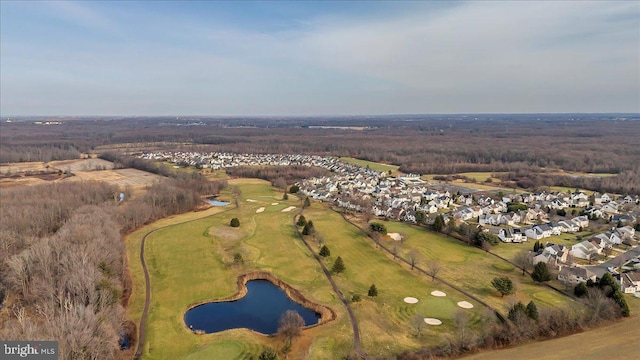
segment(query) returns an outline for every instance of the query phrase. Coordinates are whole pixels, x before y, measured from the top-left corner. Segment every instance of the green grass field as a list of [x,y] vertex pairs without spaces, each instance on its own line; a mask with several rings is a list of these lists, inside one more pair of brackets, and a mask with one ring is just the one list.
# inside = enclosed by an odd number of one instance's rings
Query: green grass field
[[[281,212],[285,207],[299,205],[299,200],[282,201],[280,194],[273,191],[267,182],[254,180],[232,181],[241,188],[242,194],[239,208],[161,230],[149,236],[146,245],[146,258],[150,273],[152,290],[144,356],[148,359],[209,358],[214,354],[220,359],[240,359],[259,354],[265,346],[280,348],[283,340],[257,334],[244,330],[233,330],[215,334],[195,335],[183,323],[183,314],[191,303],[229,296],[236,292],[235,278],[243,272],[256,269],[269,271],[301,291],[311,300],[333,308],[339,319],[313,329],[305,330],[302,338],[294,342],[293,357],[306,352],[316,354],[314,358],[330,358],[334,353],[346,355],[351,351],[352,337],[349,323],[342,306],[333,293],[328,282],[307,250],[295,236],[291,223],[294,212]],[[144,300],[144,279],[137,259],[141,235],[153,228],[148,227],[128,236],[127,247],[134,287],[129,308],[130,319],[139,321]],[[232,266],[231,262],[236,252],[242,253],[245,261],[244,266]],[[173,223],[188,220],[200,214],[196,213],[173,217]],[[228,226],[231,217],[238,217],[242,223],[239,229],[233,229]],[[155,227],[170,223],[170,219],[151,225]],[[260,206],[267,209],[261,213],[255,213]],[[303,350],[296,344],[306,344]],[[256,202],[246,202],[249,198]]]
[[364,167],[368,167],[367,166],[373,170],[381,172],[387,172],[391,170],[393,175],[401,175],[402,173],[398,170],[399,166],[385,164],[364,160],[348,157],[340,157],[339,160],[348,163],[359,165]]
[[[144,355],[144,359],[208,359],[242,359],[257,355],[266,347],[281,348],[284,340],[237,329],[214,334],[195,335],[183,323],[184,313],[190,304],[225,297],[234,294],[236,277],[244,272],[256,269],[270,272],[301,291],[312,301],[331,307],[338,315],[337,320],[305,331],[294,343],[290,358],[326,359],[345,356],[351,352],[353,341],[351,327],[345,310],[312,256],[296,235],[292,223],[293,217],[303,203],[292,195],[285,202],[266,180],[236,179],[228,181],[241,190],[240,207],[215,208],[163,219],[129,235],[126,243],[134,290],[128,308],[129,319],[139,321],[144,302],[144,279],[138,257],[141,238],[148,231],[169,225],[147,237],[145,253],[151,279],[151,300]],[[486,312],[484,307],[462,294],[411,269],[376,247],[372,241],[324,204],[313,202],[311,207],[304,210],[305,218],[313,221],[320,236],[332,253],[325,263],[329,269],[339,254],[344,260],[347,270],[335,278],[339,288],[347,299],[358,293],[363,301],[351,304],[360,325],[363,351],[372,356],[390,356],[405,350],[437,345],[447,341],[456,330],[454,318],[457,312],[467,312],[471,318],[471,327],[478,326]],[[407,238],[400,253],[406,256],[412,248],[421,253],[420,267],[429,259],[436,259],[444,266],[438,276],[467,290],[504,314],[512,299],[500,297],[490,284],[492,277],[506,275],[515,281],[518,290],[514,298],[527,303],[531,298],[540,306],[561,306],[567,304],[567,299],[538,285],[508,264],[480,250],[418,227],[396,222],[386,222],[389,231],[403,233]],[[416,315],[441,319],[442,326],[425,326],[422,337],[417,338],[411,320]],[[375,282],[380,296],[373,298],[367,297],[367,289]],[[476,306],[470,310],[462,310],[456,303],[465,300]],[[235,253],[241,253],[244,265],[232,265]],[[402,299],[408,296],[419,298],[418,304],[405,304]],[[231,228],[228,221],[237,216],[241,224],[240,228]],[[447,297],[435,297],[430,294],[434,290],[445,291]],[[313,248],[320,249],[318,238],[310,238]],[[281,212],[289,206],[297,206],[292,212]],[[221,198],[231,200],[231,194],[222,194]],[[496,249],[509,246],[501,243]]]
[[[336,278],[342,292],[350,297],[354,294],[360,294],[363,298],[362,302],[354,304],[354,310],[360,323],[364,350],[370,355],[382,356],[400,352],[407,349],[416,349],[422,346],[438,345],[444,341],[447,333],[453,333],[455,329],[454,318],[457,311],[467,311],[477,321],[484,309],[462,294],[445,287],[395,261],[378,248],[356,228],[344,221],[340,215],[329,210],[322,204],[314,203],[310,209],[305,210],[304,214],[307,220],[312,220],[331,252],[331,257],[326,260],[328,268],[332,265],[337,256],[342,256],[347,270]],[[415,337],[410,320],[417,314],[426,317],[434,317],[443,321],[443,326],[427,327],[421,339]],[[459,300],[475,303],[474,310],[463,310],[456,305]],[[380,295],[374,299],[366,296],[368,288],[375,283]],[[414,305],[404,303],[403,298],[409,296],[419,298],[419,303]],[[447,296],[443,298],[435,297],[430,294],[434,289],[446,292]]]
[[[438,276],[467,290],[501,312],[506,313],[514,299],[527,303],[534,299],[538,306],[563,306],[572,303],[569,299],[543,286],[535,284],[529,276],[522,276],[521,270],[477,248],[466,245],[455,239],[449,238],[406,223],[390,222],[384,222],[389,231],[404,234],[406,238],[400,252],[406,254],[414,248],[420,252],[420,260],[423,266],[429,261],[436,260],[443,266]],[[516,294],[503,298],[490,284],[492,279],[499,276],[508,276],[513,280],[516,287]],[[496,249],[516,244],[500,244],[493,249]],[[524,244],[523,248],[533,246],[532,244]]]

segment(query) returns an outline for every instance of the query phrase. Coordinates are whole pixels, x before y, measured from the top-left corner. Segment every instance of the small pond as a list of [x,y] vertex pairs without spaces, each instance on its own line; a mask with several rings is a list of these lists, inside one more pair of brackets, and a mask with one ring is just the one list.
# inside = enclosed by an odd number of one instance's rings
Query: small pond
[[246,328],[268,335],[277,333],[278,323],[279,318],[288,310],[297,311],[303,318],[306,326],[318,323],[320,315],[294,302],[277,286],[266,280],[253,280],[246,283],[248,293],[239,300],[227,302],[213,302],[200,305],[189,310],[185,314],[184,319],[187,326],[194,331],[201,330],[207,333],[213,333],[235,328]]
[[213,206],[221,206],[219,207],[225,206],[231,204],[228,202],[219,201],[215,199],[206,199],[204,200]]

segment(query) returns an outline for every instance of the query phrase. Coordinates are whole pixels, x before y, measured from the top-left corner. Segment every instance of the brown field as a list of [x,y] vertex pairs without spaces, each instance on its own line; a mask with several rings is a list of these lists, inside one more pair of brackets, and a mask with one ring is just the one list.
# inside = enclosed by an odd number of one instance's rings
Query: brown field
[[137,187],[141,187],[150,185],[154,182],[163,179],[163,177],[155,174],[135,169],[127,168],[128,169],[104,170],[85,172],[79,172],[75,173],[75,176],[67,178],[63,181],[93,181],[97,180],[124,187],[126,186]]
[[89,159],[79,159],[73,160],[53,161],[48,163],[49,166],[57,170],[76,172],[81,171],[89,171],[98,170],[113,169],[113,163],[102,159],[94,158]]
[[543,359],[547,360],[562,359],[575,359],[588,360],[605,359],[612,360],[633,358],[632,354],[637,353],[640,330],[640,319],[637,315],[630,318],[625,319],[617,323],[581,333],[546,341],[531,343],[513,348],[481,352],[463,358],[471,360],[507,360],[516,359],[523,360]]
[[0,165],[0,174],[15,173],[20,173],[30,171],[39,172],[44,171],[48,171],[45,164],[42,162],[23,162],[19,163],[9,163]]

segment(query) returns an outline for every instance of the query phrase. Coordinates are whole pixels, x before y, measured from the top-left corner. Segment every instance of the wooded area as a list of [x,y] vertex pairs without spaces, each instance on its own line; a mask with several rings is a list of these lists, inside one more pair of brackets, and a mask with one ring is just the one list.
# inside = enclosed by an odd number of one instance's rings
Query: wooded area
[[[638,192],[640,168],[637,160],[640,156],[640,123],[636,117],[590,114],[529,115],[477,115],[477,119],[469,115],[450,115],[434,116],[416,115],[377,117],[319,118],[234,118],[216,119],[198,118],[198,126],[184,126],[190,122],[173,118],[142,118],[99,120],[71,120],[57,126],[43,126],[28,122],[0,123],[0,162],[33,160],[51,157],[72,157],[78,151],[88,151],[104,145],[130,143],[129,147],[117,146],[121,150],[144,147],[143,143],[153,142],[155,148],[163,146],[157,142],[171,142],[171,150],[190,150],[244,153],[297,153],[344,156],[399,165],[402,172],[428,174],[447,174],[476,171],[523,173],[533,181],[524,183],[545,183],[532,175],[560,169],[567,171],[624,174],[620,177],[597,179],[565,176],[561,180],[565,185],[605,191]],[[320,126],[364,127],[364,130],[325,128]]]
[[[66,359],[112,359],[117,353],[120,339],[134,341],[136,327],[125,320],[123,307],[131,291],[128,277],[122,234],[159,218],[192,210],[201,203],[201,195],[217,193],[226,186],[225,182],[210,183],[200,175],[175,175],[183,181],[170,179],[151,185],[143,195],[130,199],[127,190],[99,182],[55,183],[25,187],[17,187],[0,190],[2,209],[0,213],[0,289],[4,289],[0,297],[11,316],[0,319],[0,338],[10,340],[56,339],[60,341],[60,357]],[[127,193],[124,201],[120,202],[120,191]]]

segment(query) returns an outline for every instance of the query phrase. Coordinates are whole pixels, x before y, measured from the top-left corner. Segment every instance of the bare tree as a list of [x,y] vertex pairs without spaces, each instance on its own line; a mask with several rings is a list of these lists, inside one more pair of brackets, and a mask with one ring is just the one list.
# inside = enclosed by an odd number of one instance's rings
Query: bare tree
[[299,336],[301,333],[301,328],[305,326],[304,320],[299,314],[299,313],[293,310],[288,310],[279,318],[278,334],[282,335],[287,339],[287,343],[290,345],[293,338]]
[[533,265],[533,260],[531,252],[528,250],[524,249],[522,250],[516,254],[513,260],[514,264],[520,268],[521,268],[523,272],[522,274],[525,275],[525,272],[531,269]]
[[440,263],[434,260],[428,262],[426,272],[432,277],[432,281],[434,281],[437,275],[441,269],[441,267]]
[[422,331],[426,325],[423,315],[417,314],[413,316],[411,320],[411,324],[416,333],[416,337],[420,338],[422,335]]
[[408,254],[408,257],[411,265],[411,269],[413,270],[416,264],[419,263],[420,258],[420,254],[419,253],[416,249],[412,249]]
[[464,348],[466,346],[467,338],[468,327],[470,319],[468,312],[462,310],[458,310],[455,314],[455,321],[457,329],[459,345]]
[[393,255],[395,261],[397,255],[401,249],[401,244],[394,243],[391,247],[391,251]]

